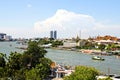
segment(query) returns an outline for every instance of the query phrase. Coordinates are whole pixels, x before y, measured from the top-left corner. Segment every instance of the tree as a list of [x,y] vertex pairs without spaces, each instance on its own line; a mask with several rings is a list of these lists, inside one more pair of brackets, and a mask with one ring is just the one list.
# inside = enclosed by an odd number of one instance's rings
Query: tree
[[104,50],[106,46],[103,44],[101,44],[97,47],[102,51]]
[[42,80],[47,77],[48,74],[49,76],[50,66],[50,65],[52,61],[49,59],[44,57],[47,51],[45,50],[44,49],[44,48],[39,47],[37,42],[33,41],[34,42],[29,42],[28,48],[27,51],[25,51],[22,57],[22,63],[24,67],[28,67],[28,69],[25,73],[26,80]]
[[32,70],[28,70],[25,72],[25,76],[26,78],[24,79],[29,80],[43,80],[41,79],[40,79],[35,68],[30,69]]
[[32,55],[24,54],[22,56],[22,67],[28,69],[29,69],[33,66],[31,66],[32,59]]
[[6,56],[2,53],[0,53],[0,67],[5,67],[6,62],[4,57]]
[[32,70],[26,71],[26,80],[43,80],[44,79],[49,75],[50,67],[51,60],[47,58],[44,58],[40,59],[40,61],[41,63],[36,65],[36,67],[31,69]]
[[[47,52],[48,51],[44,50],[44,48],[39,47],[37,42],[36,41],[33,41],[29,42],[29,43],[27,51],[24,52],[24,55],[28,55],[25,57],[29,56],[29,57],[28,63],[29,61],[28,65],[29,63],[31,67],[35,67],[36,65],[40,63],[39,60],[39,59],[44,57]],[[24,63],[24,62],[23,61],[23,63]]]
[[61,41],[56,40],[58,41],[52,41],[52,47],[56,47],[60,45],[63,45],[63,42]]
[[4,69],[3,67],[0,67],[0,78],[2,78],[3,77]]
[[75,72],[74,72],[69,76],[64,77],[64,80],[96,80],[96,77],[99,73],[96,69],[92,67],[82,66],[78,66],[75,68]]
[[18,71],[19,70],[21,69],[21,58],[22,54],[15,52],[13,53],[12,51],[8,59],[8,61],[6,67],[8,76],[10,77],[14,77],[15,75]]
[[48,44],[50,43],[50,40],[42,39],[40,39],[38,43],[41,45]]
[[5,75],[6,77],[6,61],[7,57],[6,59],[6,54],[0,53],[0,79],[4,79],[5,80],[6,79]]

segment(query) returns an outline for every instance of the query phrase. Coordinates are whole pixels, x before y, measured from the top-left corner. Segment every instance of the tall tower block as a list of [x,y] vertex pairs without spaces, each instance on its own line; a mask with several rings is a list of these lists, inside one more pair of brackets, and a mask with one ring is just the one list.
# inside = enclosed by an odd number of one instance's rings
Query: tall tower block
[[57,39],[57,31],[54,31],[54,39]]
[[54,38],[53,31],[50,31],[50,38]]

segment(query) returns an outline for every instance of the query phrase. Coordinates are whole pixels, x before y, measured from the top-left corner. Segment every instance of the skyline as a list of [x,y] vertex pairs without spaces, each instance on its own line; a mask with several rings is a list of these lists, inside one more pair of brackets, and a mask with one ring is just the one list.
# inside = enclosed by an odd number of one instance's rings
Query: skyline
[[49,37],[49,32],[52,30],[57,30],[58,35],[56,36],[59,38],[67,38],[76,37],[81,31],[81,38],[88,38],[89,36],[108,35],[115,36],[120,38],[119,32],[120,26],[119,20],[120,18],[119,13],[120,15],[120,8],[119,10],[120,4],[119,6],[120,1],[118,0],[112,0],[108,1],[102,0],[98,1],[94,0],[78,0],[74,1],[70,0],[63,1],[65,0],[55,0],[57,1],[43,0],[45,1],[39,0],[34,1],[32,0],[19,0],[21,1],[13,0],[3,0],[5,1],[0,1],[0,29],[0,33],[5,33],[9,35],[13,36],[13,38],[19,38],[19,37],[23,38],[42,37]]

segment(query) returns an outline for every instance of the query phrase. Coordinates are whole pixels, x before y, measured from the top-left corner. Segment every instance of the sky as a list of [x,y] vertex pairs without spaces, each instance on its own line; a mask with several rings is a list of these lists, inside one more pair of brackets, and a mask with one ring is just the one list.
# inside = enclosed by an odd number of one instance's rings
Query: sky
[[77,35],[81,37],[82,38],[94,37],[99,35],[102,36],[109,35],[114,36],[120,38],[120,21],[120,0],[1,0],[0,3],[0,33],[7,33],[5,34],[10,35],[14,38],[32,38],[39,37],[41,38],[46,37],[50,37],[50,31],[53,30],[57,30],[57,37],[60,38],[69,38],[76,37]]

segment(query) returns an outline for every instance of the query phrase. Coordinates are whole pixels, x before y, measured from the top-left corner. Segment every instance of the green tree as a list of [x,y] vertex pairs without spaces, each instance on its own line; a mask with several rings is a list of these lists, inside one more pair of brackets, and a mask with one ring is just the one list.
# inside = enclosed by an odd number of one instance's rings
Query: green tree
[[78,66],[75,68],[75,72],[74,72],[69,76],[64,77],[64,80],[96,80],[96,77],[99,73],[96,69],[92,67],[82,66]]
[[6,62],[4,57],[6,56],[2,53],[0,53],[0,67],[5,67]]
[[87,40],[84,40],[80,43],[84,43],[84,45],[79,46],[84,49],[91,49],[95,48],[95,43],[91,42]]
[[0,53],[0,79],[6,80],[6,61],[7,57],[6,59],[6,54]]
[[24,79],[29,80],[43,80],[41,79],[40,79],[35,68],[30,69],[32,70],[28,70],[25,72],[25,76],[26,78]]
[[2,78],[3,77],[4,69],[3,67],[0,67],[0,78]]
[[63,45],[63,42],[61,41],[56,40],[58,41],[52,41],[52,47],[56,47],[60,45]]
[[[29,42],[28,48],[27,51],[24,52],[24,54],[28,56],[29,54],[29,60],[28,61],[31,66],[31,67],[35,67],[37,63],[38,65],[40,62],[39,63],[39,59],[44,57],[47,52],[48,51],[44,50],[44,48],[39,47],[37,42],[35,41],[31,41],[33,42]],[[23,63],[24,63],[24,62],[23,61]]]
[[12,51],[8,59],[8,61],[6,67],[8,76],[12,77],[16,76],[15,75],[18,71],[19,70],[21,69],[21,58],[22,54],[15,52],[14,54]]
[[50,40],[42,39],[40,39],[38,43],[41,45],[48,44],[50,43]]
[[102,44],[101,43],[98,47],[98,49],[102,50],[101,51],[105,50],[106,45]]
[[46,78],[49,74],[50,66],[51,60],[47,58],[44,58],[40,59],[40,61],[41,63],[36,65],[36,67],[31,69],[32,70],[26,71],[26,80],[42,80]]
[[50,63],[53,62],[49,59],[44,57],[47,51],[45,50],[44,49],[44,48],[39,47],[37,42],[33,41],[34,42],[30,42],[28,46],[28,50],[24,52],[23,57],[22,61],[23,60],[22,64],[23,62],[24,66],[29,67],[29,68],[30,69],[25,72],[26,80],[42,80],[47,77],[48,74],[49,76],[50,67]]
[[32,59],[32,55],[24,54],[23,53],[22,60],[22,67],[26,69],[30,69],[32,66],[31,65]]

